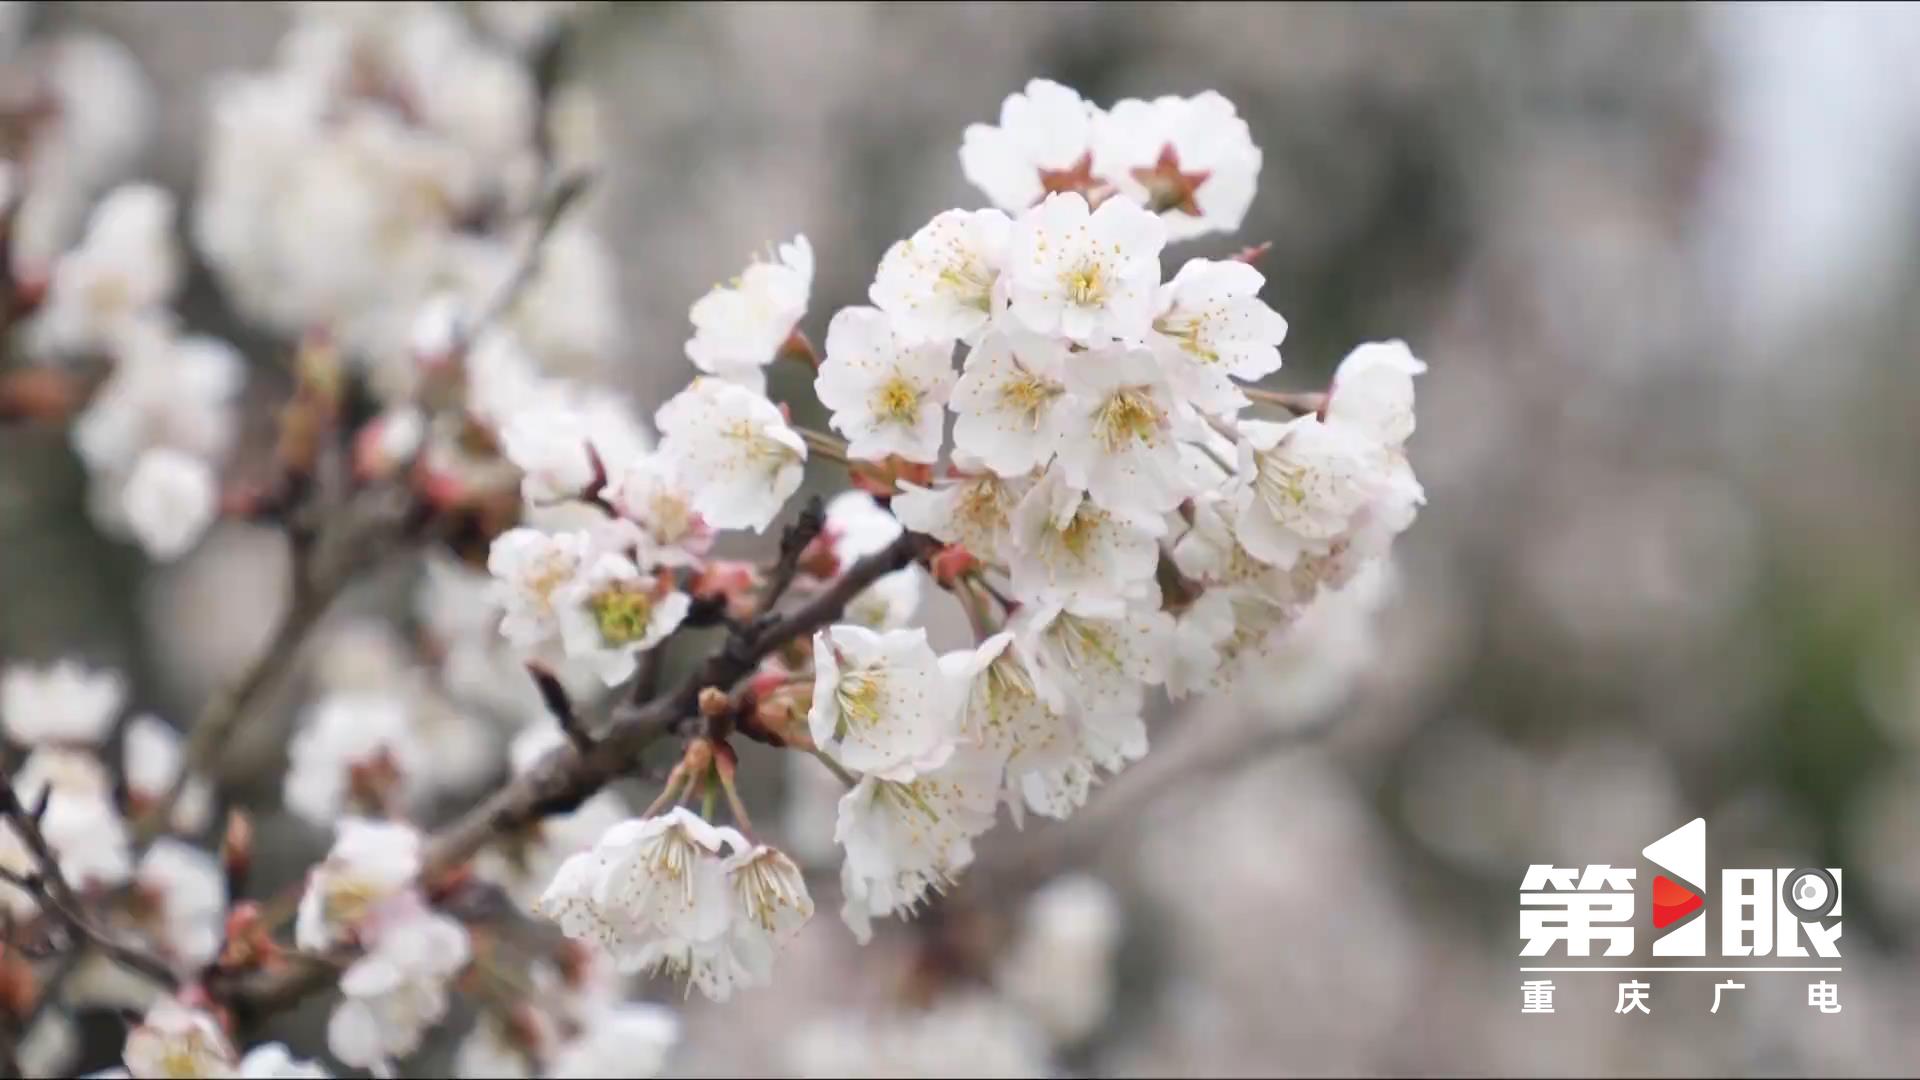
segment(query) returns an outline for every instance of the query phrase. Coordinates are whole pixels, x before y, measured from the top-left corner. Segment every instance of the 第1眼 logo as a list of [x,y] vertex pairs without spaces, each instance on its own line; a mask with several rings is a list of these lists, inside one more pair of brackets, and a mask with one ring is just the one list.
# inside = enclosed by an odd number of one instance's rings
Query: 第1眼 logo
[[1722,868],[1716,889],[1707,883],[1705,819],[1697,818],[1641,849],[1650,864],[1644,917],[1637,917],[1639,867],[1603,864],[1569,867],[1530,865],[1520,888],[1520,956],[1621,957],[1634,953],[1637,929],[1650,924],[1653,957],[1707,957],[1710,911],[1718,928],[1718,956],[1733,959],[1839,958],[1844,875],[1839,868]]

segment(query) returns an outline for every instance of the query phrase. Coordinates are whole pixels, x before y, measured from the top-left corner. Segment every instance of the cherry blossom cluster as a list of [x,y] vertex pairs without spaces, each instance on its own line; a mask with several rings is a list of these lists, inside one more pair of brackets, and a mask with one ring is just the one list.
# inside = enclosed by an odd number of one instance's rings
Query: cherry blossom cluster
[[[695,303],[686,354],[702,374],[656,413],[657,449],[623,457],[579,409],[522,416],[504,434],[530,508],[562,501],[600,511],[571,528],[518,528],[495,541],[490,560],[505,612],[501,632],[539,663],[580,666],[618,685],[699,606],[753,617],[759,576],[708,555],[713,530],[769,528],[798,488],[810,456],[838,461],[859,487],[831,502],[823,535],[799,561],[801,596],[910,531],[941,547],[918,565],[887,575],[805,646],[770,657],[750,687],[749,735],[816,754],[846,785],[835,820],[844,921],[865,942],[874,918],[911,913],[959,877],[1000,809],[1065,818],[1085,802],[1094,783],[1147,753],[1147,694],[1220,690],[1286,650],[1292,630],[1383,559],[1424,498],[1403,450],[1413,427],[1413,377],[1425,368],[1401,342],[1362,345],[1342,363],[1327,393],[1279,398],[1244,385],[1277,371],[1287,322],[1259,297],[1265,279],[1247,260],[1194,258],[1163,281],[1166,242],[1238,225],[1251,197],[1261,155],[1230,104],[1215,94],[1095,107],[1058,84],[1036,81],[1007,101],[1000,126],[968,129],[961,162],[998,208],[946,210],[883,256],[865,305],[836,312],[817,353],[801,332],[814,260],[804,237],[783,245]],[[625,967],[678,970],[715,998],[768,979],[770,951],[813,904],[782,856],[774,919],[737,879],[742,853],[768,850],[680,809],[621,825],[565,864],[539,905],[573,937],[605,949]],[[809,362],[834,435],[798,428],[765,394],[765,367],[781,360]],[[915,617],[929,582],[956,598],[974,630],[973,646],[941,653]],[[731,749],[712,733],[694,742],[667,792],[733,786]]]
[[[286,622],[257,669],[203,712],[193,739],[129,707],[122,679],[70,661],[0,671],[11,795],[0,814],[0,912],[83,953],[60,1001],[143,1012],[122,1053],[129,1076],[325,1076],[278,1043],[243,1051],[236,1017],[330,988],[326,1050],[343,1065],[389,1075],[455,1015],[456,993],[481,1007],[453,1060],[459,1075],[655,1075],[680,1035],[673,1011],[627,1001],[629,974],[665,972],[718,1001],[764,984],[816,909],[808,872],[837,860],[840,917],[861,944],[956,885],[999,818],[1071,817],[1099,783],[1147,755],[1149,705],[1281,672],[1297,688],[1348,678],[1322,646],[1371,614],[1391,548],[1424,499],[1407,457],[1420,361],[1398,340],[1360,345],[1319,392],[1265,390],[1288,332],[1250,252],[1163,269],[1167,244],[1239,229],[1255,193],[1262,154],[1232,104],[1216,93],[1099,106],[1041,79],[964,133],[959,161],[990,207],[947,209],[883,253],[866,296],[807,336],[816,254],[804,235],[773,245],[691,304],[687,386],[648,416],[596,378],[625,347],[607,252],[575,207],[594,148],[590,100],[547,77],[571,5],[302,5],[271,66],[221,78],[192,220],[157,186],[124,182],[131,139],[74,81],[138,85],[112,48],[21,46],[28,154],[0,164],[2,326],[28,371],[0,370],[0,412],[56,419],[89,474],[93,518],[160,561],[185,558],[224,517],[283,526],[294,571]],[[980,992],[945,993],[929,1014],[830,1023],[794,1054],[807,1071],[885,1072],[955,1059],[1029,1073],[1105,1014],[1118,915],[1100,886],[1068,879],[1043,891]],[[192,843],[213,825],[220,742],[265,709],[257,692],[281,679],[306,693],[289,715],[284,805],[329,853],[277,898],[245,901],[250,826],[234,816],[217,853]],[[184,228],[233,309],[278,344],[278,379],[180,318]],[[322,614],[349,584],[396,549],[419,557],[402,619]],[[740,754],[751,741],[810,771],[778,844],[748,817],[763,758]],[[774,364],[807,373],[829,430],[811,430],[768,394]],[[640,814],[613,784],[643,773],[649,745],[679,741],[663,787]],[[278,398],[271,454],[241,453],[243,400]],[[11,931],[0,955],[0,990],[35,977]],[[804,483],[844,480],[832,497],[797,499]]]

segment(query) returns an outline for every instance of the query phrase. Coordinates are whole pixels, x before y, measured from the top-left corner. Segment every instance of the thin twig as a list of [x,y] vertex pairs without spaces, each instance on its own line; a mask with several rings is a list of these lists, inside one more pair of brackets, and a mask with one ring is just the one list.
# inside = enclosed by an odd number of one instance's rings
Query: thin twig
[[784,532],[781,539],[778,558],[759,603],[758,616],[763,618],[771,615],[797,575],[799,564],[807,549],[825,528],[826,519],[823,500],[815,494]]
[[1278,406],[1301,415],[1320,413],[1325,409],[1329,395],[1324,392],[1298,392],[1266,390],[1254,387],[1242,387],[1242,392],[1254,401]]
[[83,902],[63,876],[58,858],[39,827],[52,795],[50,787],[44,790],[37,805],[30,810],[22,805],[10,785],[0,784],[0,816],[5,818],[34,859],[38,871],[27,875],[0,868],[0,878],[29,893],[48,913],[67,925],[77,939],[98,949],[116,963],[174,990],[179,983],[171,966],[154,955],[120,941],[94,925],[85,913]]
[[594,744],[592,737],[585,729],[575,710],[569,693],[554,673],[539,664],[530,662],[526,667],[536,686],[548,711],[577,750],[582,753],[590,752]]

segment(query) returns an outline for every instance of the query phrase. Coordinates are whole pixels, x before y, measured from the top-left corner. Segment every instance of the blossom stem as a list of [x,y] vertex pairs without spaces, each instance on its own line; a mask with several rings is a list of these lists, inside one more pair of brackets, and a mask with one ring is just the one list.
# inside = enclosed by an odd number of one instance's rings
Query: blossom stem
[[1326,408],[1328,397],[1326,392],[1298,392],[1265,390],[1253,387],[1241,387],[1242,392],[1254,401],[1287,409],[1299,415],[1318,414]]
[[750,816],[738,791],[736,779],[736,771],[730,753],[716,754],[714,769],[728,802],[729,810],[740,831],[751,838],[753,829]]
[[843,465],[850,465],[850,460],[847,453],[848,444],[843,440],[829,434],[796,425],[794,429],[808,445],[810,452]]
[[702,800],[701,817],[710,822],[714,819],[718,806],[721,785],[716,782],[712,771],[701,778]]
[[816,748],[810,748],[809,752],[842,782],[845,787],[852,788],[858,784],[857,778],[823,751]]
[[671,804],[687,782],[686,770],[678,763],[670,773],[666,782],[658,796],[642,813],[643,818],[655,816]]

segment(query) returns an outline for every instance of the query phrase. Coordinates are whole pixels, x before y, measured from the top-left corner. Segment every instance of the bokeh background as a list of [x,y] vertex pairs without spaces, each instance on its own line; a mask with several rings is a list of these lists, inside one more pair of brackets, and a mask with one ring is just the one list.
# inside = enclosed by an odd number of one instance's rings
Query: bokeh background
[[[1920,9],[1903,5],[645,5],[595,9],[577,70],[598,91],[606,161],[591,208],[616,252],[630,342],[611,378],[651,407],[683,383],[687,304],[770,242],[804,231],[821,259],[808,326],[862,297],[879,254],[941,208],[978,203],[956,167],[960,132],[1035,74],[1063,80],[1096,101],[1216,88],[1235,101],[1266,155],[1260,194],[1240,238],[1189,242],[1187,256],[1268,240],[1266,298],[1292,322],[1277,387],[1315,388],[1354,342],[1401,336],[1429,363],[1411,455],[1430,504],[1399,547],[1399,578],[1352,692],[1330,706],[1276,685],[1159,719],[1162,748],[1203,730],[1333,723],[1329,731],[1110,786],[1125,811],[1096,818],[1062,856],[1111,885],[1121,901],[1112,1010],[1058,1060],[1078,1073],[1910,1074],[1920,1049],[1920,357]],[[1840,1015],[1810,1010],[1801,976],[1763,976],[1714,1016],[1706,976],[1655,977],[1650,1017],[1616,1015],[1610,976],[1564,977],[1556,1016],[1521,1016],[1516,889],[1529,862],[1637,864],[1640,847],[1696,815],[1709,821],[1709,866],[1842,866],[1847,886]],[[77,655],[130,672],[136,699],[180,719],[251,652],[270,619],[256,593],[222,585],[278,556],[269,537],[231,526],[187,563],[159,572],[87,524],[80,468],[57,431],[0,428],[0,661]],[[41,25],[93,27],[128,45],[154,84],[159,123],[140,170],[192,199],[211,76],[267,63],[287,14],[271,5],[71,4],[39,9]],[[678,1073],[793,1070],[793,1036],[829,1009],[870,1001],[900,942],[857,955],[827,910],[772,988],[726,1008],[693,1004]],[[236,766],[244,798],[271,814],[276,734]],[[195,275],[187,316],[220,330],[228,317],[203,270]],[[1013,908],[1033,872],[989,876],[983,904]],[[325,842],[286,826],[287,871]],[[284,1027],[311,1041],[322,1011]]]

